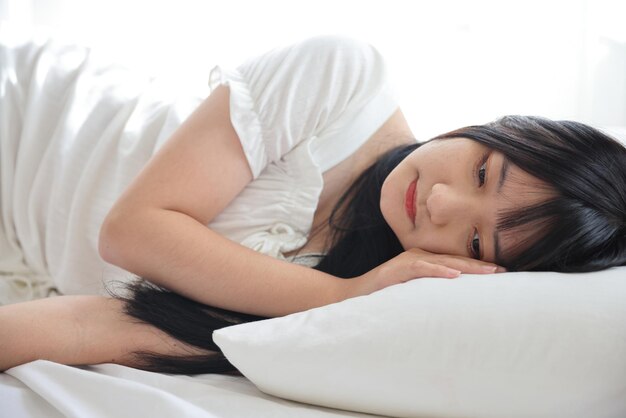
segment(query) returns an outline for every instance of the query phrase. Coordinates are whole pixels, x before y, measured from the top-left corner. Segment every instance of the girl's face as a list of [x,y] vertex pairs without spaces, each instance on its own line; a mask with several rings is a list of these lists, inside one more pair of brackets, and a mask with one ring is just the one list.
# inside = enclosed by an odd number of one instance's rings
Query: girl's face
[[477,142],[464,138],[452,138],[431,141],[419,147],[409,155],[387,176],[381,190],[380,208],[385,219],[398,238],[404,249],[417,248],[434,253],[465,256],[495,263],[526,234],[507,234],[496,229],[498,211],[523,207],[543,201],[548,197],[548,190],[543,182],[512,164],[504,155]]

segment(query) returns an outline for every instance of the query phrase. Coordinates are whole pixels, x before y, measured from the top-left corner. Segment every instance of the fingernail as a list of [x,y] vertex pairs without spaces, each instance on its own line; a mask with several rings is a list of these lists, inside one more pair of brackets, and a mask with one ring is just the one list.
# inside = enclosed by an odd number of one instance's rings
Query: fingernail
[[453,269],[449,269],[448,271],[448,275],[451,277],[456,277],[460,275],[461,273],[461,271]]
[[496,270],[496,272],[500,273],[507,272],[506,268],[498,266]]
[[495,266],[482,266],[482,271],[489,273],[493,273],[496,272],[497,267]]

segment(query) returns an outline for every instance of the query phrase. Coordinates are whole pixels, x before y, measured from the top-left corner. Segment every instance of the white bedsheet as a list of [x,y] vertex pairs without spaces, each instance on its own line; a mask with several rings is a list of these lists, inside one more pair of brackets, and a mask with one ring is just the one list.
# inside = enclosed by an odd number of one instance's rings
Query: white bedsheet
[[0,375],[0,416],[10,418],[55,417],[152,417],[235,417],[239,418],[290,417],[376,417],[371,415],[314,406],[282,399],[262,393],[247,378],[215,374],[193,376],[169,375],[148,372],[114,364],[104,364],[95,366],[73,367],[42,360],[15,367]]

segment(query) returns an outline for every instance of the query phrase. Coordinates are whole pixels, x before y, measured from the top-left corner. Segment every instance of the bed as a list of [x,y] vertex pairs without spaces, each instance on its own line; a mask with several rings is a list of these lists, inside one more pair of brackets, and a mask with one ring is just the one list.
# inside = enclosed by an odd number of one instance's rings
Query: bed
[[[153,373],[112,364],[72,367],[41,360],[15,367],[0,375],[0,414],[4,417],[187,416],[200,417],[323,417],[358,416],[519,418],[542,417],[626,418],[626,266],[589,274],[527,273],[507,273],[489,276],[465,275],[455,280],[421,279],[383,289],[373,294],[283,317],[225,328],[214,333],[214,340],[245,377],[213,374],[182,376]],[[626,140],[626,127],[606,129]]]

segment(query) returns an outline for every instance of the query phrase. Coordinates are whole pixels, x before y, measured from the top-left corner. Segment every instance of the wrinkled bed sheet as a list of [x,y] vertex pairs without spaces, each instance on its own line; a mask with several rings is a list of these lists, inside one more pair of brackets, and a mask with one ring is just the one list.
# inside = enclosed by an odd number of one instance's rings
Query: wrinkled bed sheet
[[149,372],[112,364],[104,364],[95,366],[73,367],[42,360],[15,367],[0,375],[0,416],[15,418],[44,417],[48,418],[65,417],[133,417],[148,416],[153,418],[162,417],[235,417],[239,418],[290,417],[373,417],[375,415],[364,414],[314,406],[281,399],[262,393],[247,379],[242,377],[213,374],[194,376],[168,375]]

